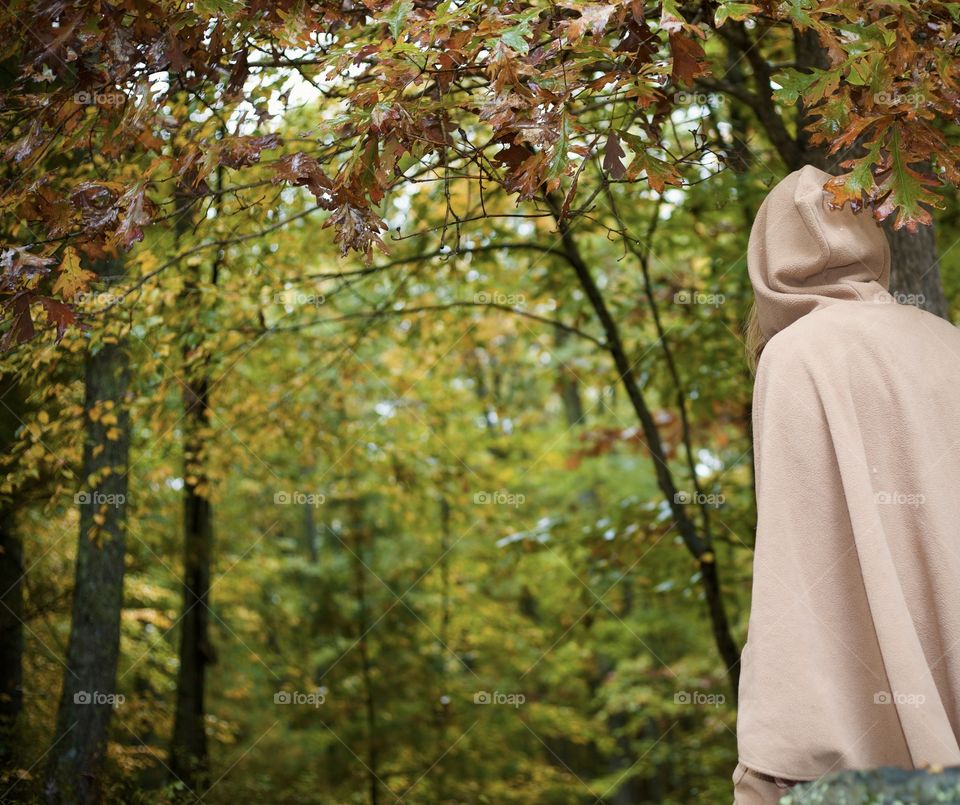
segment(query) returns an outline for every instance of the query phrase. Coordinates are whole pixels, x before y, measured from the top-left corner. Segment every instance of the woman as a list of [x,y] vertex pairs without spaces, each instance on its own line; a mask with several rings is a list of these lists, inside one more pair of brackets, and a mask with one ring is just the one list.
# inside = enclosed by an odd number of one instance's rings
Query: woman
[[751,616],[742,659],[738,721],[738,765],[733,777],[736,805],[775,803],[792,783],[817,779],[832,771],[890,766],[913,768],[960,765],[960,332],[948,322],[912,306],[897,304],[889,295],[890,254],[886,239],[869,214],[828,208],[823,185],[831,176],[809,165],[780,181],[760,208],[749,239],[748,270],[755,291],[754,354],[758,354],[753,419],[758,514]]

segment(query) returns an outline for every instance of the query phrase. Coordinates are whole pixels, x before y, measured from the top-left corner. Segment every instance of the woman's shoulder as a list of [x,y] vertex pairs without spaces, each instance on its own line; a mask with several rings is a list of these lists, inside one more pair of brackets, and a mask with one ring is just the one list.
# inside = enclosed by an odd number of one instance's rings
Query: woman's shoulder
[[820,308],[800,318],[773,336],[764,348],[757,371],[794,371],[804,367],[810,370],[869,364],[875,359],[886,362],[945,350],[960,361],[960,329],[944,319],[916,307],[895,302],[891,299],[890,303],[841,301]]

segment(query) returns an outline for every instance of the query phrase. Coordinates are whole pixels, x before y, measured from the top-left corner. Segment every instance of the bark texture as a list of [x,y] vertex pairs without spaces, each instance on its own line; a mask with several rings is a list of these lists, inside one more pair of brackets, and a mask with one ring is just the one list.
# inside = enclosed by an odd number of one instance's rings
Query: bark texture
[[[48,803],[85,803],[102,802],[101,776],[108,740],[108,729],[113,714],[122,604],[130,432],[126,398],[129,381],[129,360],[124,343],[107,343],[87,355],[85,373],[83,477],[85,486],[75,499],[81,511],[72,616],[63,686],[44,793]],[[106,261],[96,266],[99,274],[119,274],[117,261]]]
[[202,433],[208,418],[208,382],[205,378],[185,385],[184,391],[186,443],[184,502],[183,508],[184,548],[183,610],[180,622],[179,668],[177,684],[175,720],[171,757],[171,771],[191,788],[202,787],[206,782],[208,753],[205,726],[205,705],[206,671],[215,658],[209,636],[209,616],[210,572],[213,544],[213,520],[202,456],[203,448]]
[[[22,663],[24,643],[24,601],[23,578],[24,574],[22,540],[16,530],[16,499],[0,500],[0,770],[9,771],[17,766],[18,744],[16,729],[23,702],[22,679]],[[25,409],[22,392],[17,379],[11,376],[0,377],[0,448],[3,454],[1,467],[4,472],[11,472],[10,452]]]

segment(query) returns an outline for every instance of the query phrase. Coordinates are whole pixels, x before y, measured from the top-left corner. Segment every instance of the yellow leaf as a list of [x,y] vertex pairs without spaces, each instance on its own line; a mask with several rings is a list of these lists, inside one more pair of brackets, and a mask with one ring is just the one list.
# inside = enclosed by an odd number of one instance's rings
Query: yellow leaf
[[63,259],[58,269],[59,273],[53,288],[53,292],[60,295],[62,299],[67,300],[73,299],[81,292],[87,289],[91,280],[95,278],[96,274],[81,267],[79,255],[73,247],[69,246],[64,249]]

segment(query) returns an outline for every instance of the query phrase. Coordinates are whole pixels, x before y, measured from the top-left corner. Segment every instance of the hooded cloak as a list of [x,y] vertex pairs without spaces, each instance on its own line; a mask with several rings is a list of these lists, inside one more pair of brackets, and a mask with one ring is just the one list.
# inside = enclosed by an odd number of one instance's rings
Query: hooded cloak
[[742,660],[737,731],[739,760],[747,767],[775,777],[809,781],[834,770],[892,765],[907,768],[960,763],[960,330],[937,316],[894,300],[889,294],[890,254],[885,236],[869,214],[828,208],[822,188],[829,175],[809,165],[789,175],[773,189],[760,208],[749,239],[748,266],[766,346],[758,363],[753,402],[754,453],[758,510],[751,615]]

